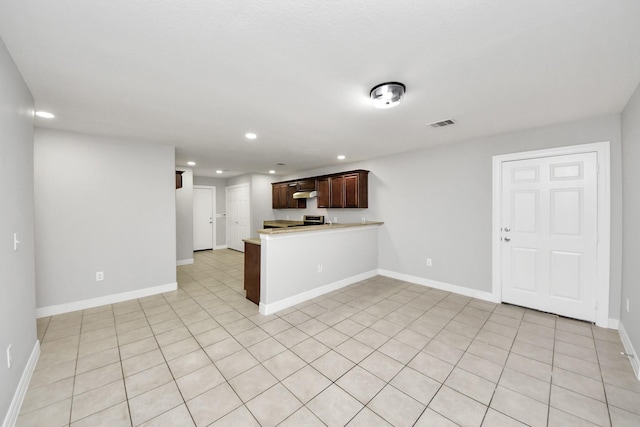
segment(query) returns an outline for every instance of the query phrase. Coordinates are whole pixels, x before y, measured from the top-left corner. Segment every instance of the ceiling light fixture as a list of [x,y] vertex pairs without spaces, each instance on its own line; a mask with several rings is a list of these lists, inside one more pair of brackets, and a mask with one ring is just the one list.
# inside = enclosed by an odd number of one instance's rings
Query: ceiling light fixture
[[338,160],[342,160],[346,159],[346,156],[344,155],[338,155],[337,158]]
[[254,133],[246,133],[245,136],[247,139],[251,139],[252,140],[257,138],[257,135]]
[[386,82],[373,87],[370,92],[370,97],[372,100],[373,106],[377,108],[390,108],[399,104],[405,93],[406,89],[404,84],[397,82]]
[[34,114],[37,116],[42,118],[51,119],[55,117],[55,115],[51,113],[43,111],[38,111]]
[[275,174],[276,171],[274,170],[270,170],[269,173],[271,174]]
[[190,166],[194,166],[197,164],[193,161],[189,161],[186,163]]
[[217,175],[218,174],[222,174],[224,172],[221,170],[216,170]]

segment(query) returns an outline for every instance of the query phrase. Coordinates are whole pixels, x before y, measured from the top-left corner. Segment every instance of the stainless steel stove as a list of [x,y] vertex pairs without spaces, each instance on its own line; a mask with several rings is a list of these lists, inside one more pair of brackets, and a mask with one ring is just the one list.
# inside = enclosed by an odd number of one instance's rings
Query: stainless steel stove
[[324,216],[320,215],[304,215],[303,218],[303,224],[304,226],[317,225],[323,225],[324,223]]

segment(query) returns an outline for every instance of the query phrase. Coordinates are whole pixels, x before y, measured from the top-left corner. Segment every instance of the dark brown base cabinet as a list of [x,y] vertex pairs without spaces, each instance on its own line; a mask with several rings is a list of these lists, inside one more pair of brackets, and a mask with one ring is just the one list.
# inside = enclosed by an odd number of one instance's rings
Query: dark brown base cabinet
[[315,189],[318,193],[317,198],[317,208],[368,208],[368,171],[363,170],[352,171],[294,181],[290,181],[272,184],[272,209],[301,208],[306,208],[306,199],[293,199],[293,191],[311,191]]
[[246,292],[246,298],[255,303],[255,304],[259,304],[260,300],[260,269],[261,247],[260,245],[245,242],[244,279],[244,288]]

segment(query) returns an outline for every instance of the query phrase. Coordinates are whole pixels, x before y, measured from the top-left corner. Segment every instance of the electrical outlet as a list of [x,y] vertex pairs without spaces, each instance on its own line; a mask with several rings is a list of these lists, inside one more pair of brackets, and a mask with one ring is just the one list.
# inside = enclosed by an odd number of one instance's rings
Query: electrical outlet
[[338,223],[338,218],[336,217],[333,218],[333,223]]
[[323,266],[322,264],[318,264],[318,273],[321,273],[323,270]]
[[364,216],[361,220],[362,224],[365,224],[366,223],[366,219]]
[[432,260],[431,258],[427,258],[426,261],[426,265],[429,267],[433,266],[432,265]]
[[12,345],[9,345],[7,348],[6,355],[7,353],[7,364],[8,368],[11,368],[12,360]]
[[104,279],[104,272],[96,272],[96,281],[103,281]]
[[629,298],[626,298],[626,312],[629,312],[630,308],[630,302]]

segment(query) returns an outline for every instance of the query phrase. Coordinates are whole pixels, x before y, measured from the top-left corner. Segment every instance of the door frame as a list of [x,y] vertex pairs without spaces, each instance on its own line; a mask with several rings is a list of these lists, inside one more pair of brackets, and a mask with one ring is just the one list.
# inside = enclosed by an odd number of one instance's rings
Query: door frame
[[213,219],[212,228],[212,249],[215,250],[216,248],[217,224],[216,220],[217,216],[216,210],[217,210],[216,202],[217,196],[216,191],[216,186],[200,185],[193,185],[193,189],[212,189],[212,221]]
[[575,154],[596,153],[598,166],[598,186],[597,190],[598,212],[597,274],[596,283],[596,325],[605,328],[612,327],[608,317],[609,313],[610,271],[610,237],[611,233],[610,220],[610,141],[599,142],[554,148],[506,154],[493,156],[493,184],[492,199],[493,203],[492,220],[492,293],[494,301],[502,302],[501,245],[500,237],[502,196],[502,162]]

